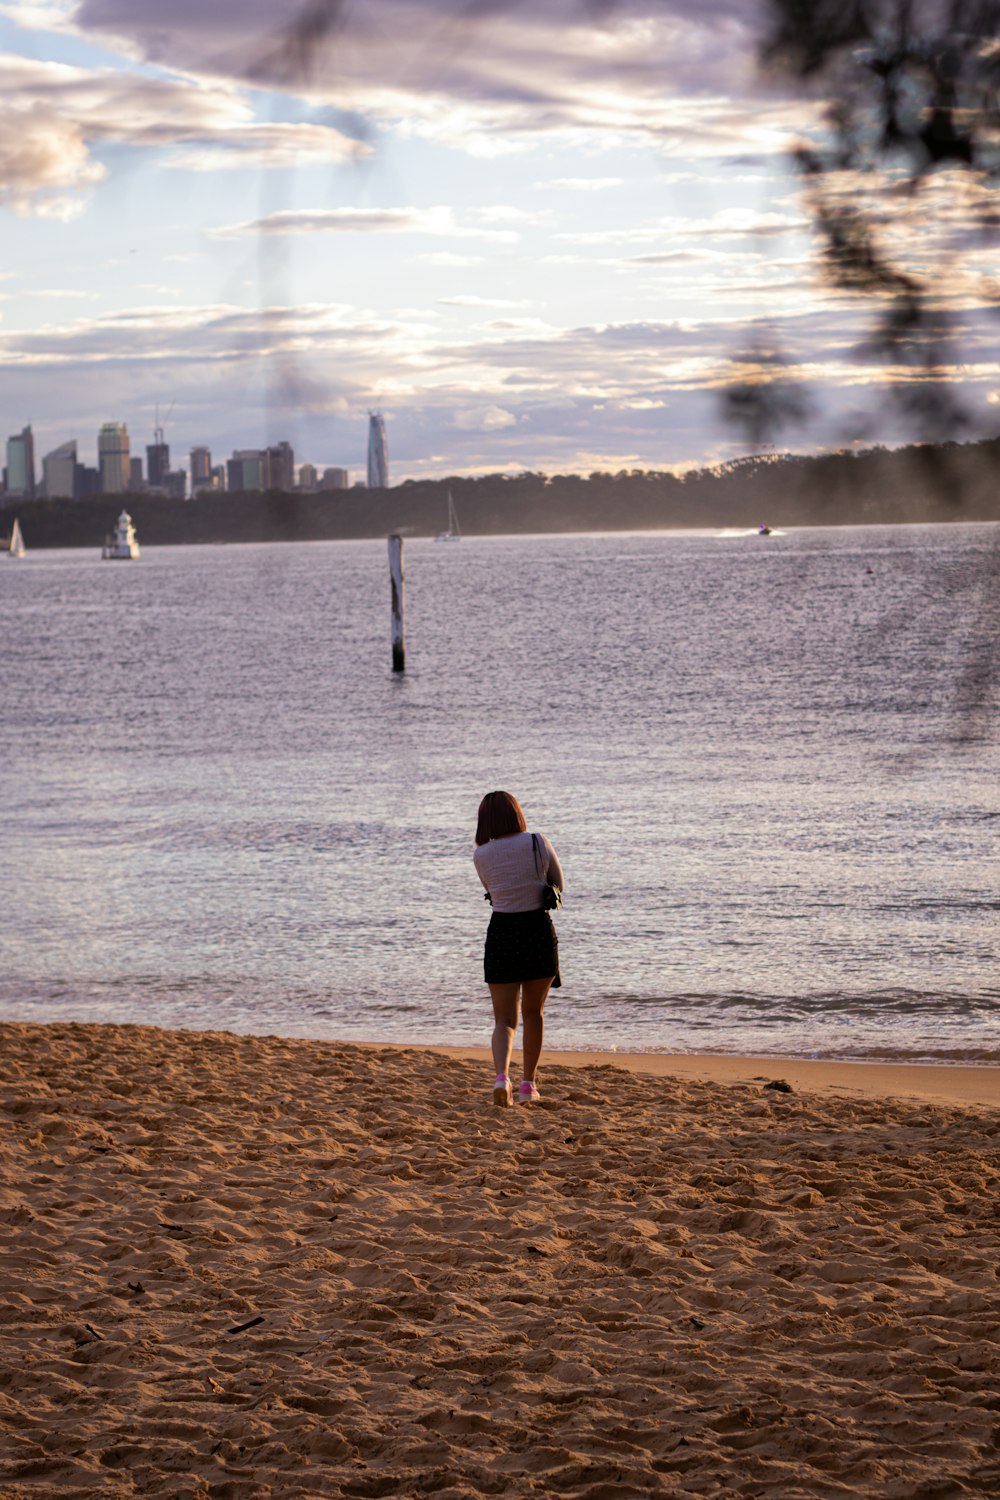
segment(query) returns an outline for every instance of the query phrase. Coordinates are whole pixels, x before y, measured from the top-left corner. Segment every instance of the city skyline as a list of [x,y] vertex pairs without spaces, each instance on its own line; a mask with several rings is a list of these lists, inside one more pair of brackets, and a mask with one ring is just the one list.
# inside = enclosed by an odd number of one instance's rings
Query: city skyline
[[[8,130],[0,138],[0,213],[6,250],[0,280],[0,406],[14,431],[32,416],[40,450],[101,425],[95,402],[125,413],[132,431],[153,432],[159,410],[174,409],[173,429],[221,453],[285,439],[320,465],[362,459],[369,409],[381,410],[392,427],[394,480],[462,473],[703,467],[749,450],[746,432],[724,418],[722,395],[730,384],[779,367],[809,420],[781,435],[781,446],[805,451],[918,437],[899,398],[924,377],[905,363],[872,359],[870,300],[821,276],[822,247],[788,148],[821,138],[822,99],[805,99],[758,65],[767,7],[752,0],[625,0],[603,9],[575,0],[469,8],[457,0],[380,0],[377,25],[358,7],[294,4],[279,25],[261,0],[163,10],[146,0],[25,0],[0,6],[0,72]],[[918,198],[898,192],[878,171],[847,185],[856,200],[879,192],[880,229],[898,267],[937,276],[951,342],[934,376],[961,392],[973,432],[995,431],[1000,411],[1000,371],[988,306],[996,254],[979,232],[973,179],[953,168],[929,174]]]
[[[205,445],[193,444],[188,453],[189,469],[172,467],[163,427],[154,429],[154,443],[145,445],[145,472],[141,452],[133,456],[127,422],[102,422],[97,434],[95,465],[81,463],[77,438],[69,438],[47,453],[36,454],[32,424],[7,437],[0,486],[0,502],[44,497],[77,499],[94,494],[162,493],[181,498],[207,490],[334,490],[348,488],[351,472],[343,466],[325,465],[321,469],[306,460],[296,464],[294,451],[286,439],[262,449],[234,449],[231,458],[212,464],[212,450]],[[386,479],[384,424],[379,417],[383,474]]]

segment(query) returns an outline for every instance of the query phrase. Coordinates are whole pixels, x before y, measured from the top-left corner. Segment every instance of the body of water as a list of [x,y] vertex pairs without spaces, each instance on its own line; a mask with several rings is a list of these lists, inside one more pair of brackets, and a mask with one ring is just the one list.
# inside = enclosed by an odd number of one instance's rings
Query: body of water
[[125,1021],[400,1042],[482,1042],[490,1029],[480,953],[488,912],[470,859],[478,798],[494,786],[512,789],[561,855],[570,887],[559,926],[565,985],[548,1007],[549,1045],[1000,1062],[996,645],[1000,635],[1000,526],[811,529],[767,537],[685,533],[407,542],[408,673],[390,673],[388,575],[385,542],[147,549],[139,563],[104,564],[95,553],[51,552],[0,562],[4,912],[0,959],[0,1018]]

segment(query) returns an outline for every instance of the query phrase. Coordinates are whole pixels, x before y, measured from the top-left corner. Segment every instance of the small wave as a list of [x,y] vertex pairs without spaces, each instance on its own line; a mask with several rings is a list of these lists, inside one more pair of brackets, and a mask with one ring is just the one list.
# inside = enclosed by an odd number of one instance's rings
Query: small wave
[[873,910],[885,912],[896,911],[948,914],[957,912],[1000,911],[1000,900],[977,898],[959,899],[951,898],[915,897],[904,901],[885,901],[873,904]]
[[902,989],[883,989],[869,992],[821,992],[799,995],[746,992],[694,992],[654,995],[603,994],[575,1000],[577,1006],[602,1008],[610,1004],[641,1010],[652,1008],[668,1012],[709,1016],[714,1013],[749,1012],[764,1016],[780,1012],[786,1016],[836,1018],[864,1017],[883,1018],[889,1014],[912,1016],[924,1014],[938,1018],[995,1018],[1000,1023],[1000,990],[975,994],[936,991],[930,992]]

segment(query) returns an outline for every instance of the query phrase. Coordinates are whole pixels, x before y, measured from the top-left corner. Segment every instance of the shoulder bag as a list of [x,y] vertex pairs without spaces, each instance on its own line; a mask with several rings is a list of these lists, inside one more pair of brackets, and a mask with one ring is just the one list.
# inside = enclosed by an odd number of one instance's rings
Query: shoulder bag
[[[540,877],[545,882],[542,897],[542,909],[547,910],[559,909],[562,901],[562,894],[560,890],[546,879],[545,869],[542,864]],[[536,870],[540,869],[540,843],[537,835],[532,832],[532,839]]]

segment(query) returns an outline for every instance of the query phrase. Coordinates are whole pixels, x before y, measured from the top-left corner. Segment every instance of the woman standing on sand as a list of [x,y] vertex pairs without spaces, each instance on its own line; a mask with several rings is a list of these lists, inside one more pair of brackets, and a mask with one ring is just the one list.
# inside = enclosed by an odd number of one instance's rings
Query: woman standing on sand
[[487,931],[484,960],[485,979],[491,992],[495,1023],[491,1046],[496,1070],[494,1104],[510,1108],[512,1097],[509,1068],[518,1020],[519,993],[523,1006],[523,1074],[518,1096],[522,1105],[540,1098],[535,1079],[544,1034],[543,1007],[550,987],[560,987],[557,937],[549,914],[542,902],[548,884],[563,891],[564,874],[551,843],[543,835],[528,833],[525,818],[517,799],[507,791],[488,792],[479,806],[474,864],[494,910]]

